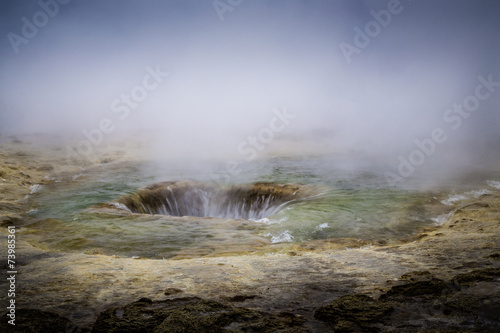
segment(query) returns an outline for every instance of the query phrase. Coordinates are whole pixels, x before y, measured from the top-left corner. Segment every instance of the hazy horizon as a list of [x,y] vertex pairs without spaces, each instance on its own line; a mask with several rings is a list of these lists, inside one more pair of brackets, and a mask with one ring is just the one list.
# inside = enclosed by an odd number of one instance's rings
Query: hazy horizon
[[[386,156],[396,166],[400,155],[408,159],[417,148],[427,160],[440,160],[449,164],[483,154],[497,155],[500,141],[500,43],[498,39],[500,8],[499,1],[239,1],[68,1],[2,2],[0,76],[0,133],[42,133],[70,135],[78,140],[89,140],[85,134],[99,129],[105,137],[130,131],[153,131],[165,133],[159,140],[176,144],[175,150],[197,153],[232,151],[251,135],[272,141],[277,138],[306,136],[310,140],[330,141],[340,149],[368,152],[372,155]],[[277,110],[287,110],[290,121],[272,122]],[[455,105],[465,103],[474,111],[454,110]],[[447,154],[438,155],[439,147],[446,147]],[[271,128],[272,132],[262,132],[262,128]]]

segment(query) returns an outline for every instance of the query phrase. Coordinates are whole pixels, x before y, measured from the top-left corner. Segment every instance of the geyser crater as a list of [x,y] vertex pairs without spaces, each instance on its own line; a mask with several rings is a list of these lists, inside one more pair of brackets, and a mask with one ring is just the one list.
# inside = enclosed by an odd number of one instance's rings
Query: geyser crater
[[158,214],[174,216],[186,216],[255,220],[256,221],[270,216],[287,206],[293,203],[312,198],[320,194],[317,188],[309,186],[296,184],[284,184],[264,182],[259,183],[223,186],[217,184],[192,181],[170,181],[152,184],[131,194],[123,196],[111,203],[110,206],[119,209],[124,209],[132,213],[147,214]]

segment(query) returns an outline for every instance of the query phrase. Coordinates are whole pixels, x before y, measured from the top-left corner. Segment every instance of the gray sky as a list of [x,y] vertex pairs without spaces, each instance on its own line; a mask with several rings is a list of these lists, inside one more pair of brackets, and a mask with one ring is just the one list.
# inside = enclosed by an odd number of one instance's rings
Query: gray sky
[[[219,14],[212,0],[146,1],[73,1],[55,6],[55,0],[29,1],[10,1],[1,2],[0,85],[0,132],[21,131],[59,133],[64,131],[83,138],[82,131],[98,127],[102,118],[110,119],[115,132],[137,129],[157,128],[176,135],[199,136],[206,140],[227,129],[240,133],[253,133],[269,123],[273,109],[285,107],[296,116],[288,131],[292,133],[319,129],[332,135],[333,140],[345,140],[376,149],[390,146],[403,152],[414,140],[426,138],[434,128],[443,127],[450,138],[481,141],[498,136],[500,125],[500,86],[466,118],[461,116],[459,129],[450,128],[460,120],[442,119],[447,110],[475,92],[479,76],[500,82],[500,1],[375,1],[219,0]],[[146,96],[125,112],[122,98],[143,84],[149,69],[169,73],[156,85],[150,80]],[[357,50],[346,57],[346,44]],[[360,29],[365,37],[355,37]]]

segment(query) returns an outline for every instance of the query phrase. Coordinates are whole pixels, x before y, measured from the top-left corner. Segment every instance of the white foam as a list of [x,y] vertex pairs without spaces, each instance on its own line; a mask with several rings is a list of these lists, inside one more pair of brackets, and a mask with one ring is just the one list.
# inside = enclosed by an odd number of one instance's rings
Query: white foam
[[28,194],[32,194],[39,193],[43,188],[43,186],[39,184],[35,184],[30,186],[30,193]]
[[41,192],[43,186],[39,184],[35,184],[30,186],[30,190],[29,194],[25,195],[24,199],[28,199],[30,196],[31,195]]
[[321,231],[322,230],[329,227],[328,223],[323,223],[319,225],[318,225],[315,230],[317,231]]
[[[272,219],[265,217],[260,219],[254,220],[253,220],[254,222],[263,223],[267,225],[276,224],[281,223],[287,220],[287,217],[284,217],[280,219]],[[252,220],[251,218],[250,220]]]
[[445,204],[446,205],[452,205],[457,202],[464,200],[468,199],[467,198],[465,195],[461,194],[462,195],[457,195],[451,196],[447,199],[441,201],[441,203]]
[[286,230],[277,236],[273,236],[271,234],[267,234],[266,236],[272,236],[270,241],[274,244],[275,243],[292,242],[294,238],[291,234],[289,230]]
[[490,186],[497,189],[500,189],[500,181],[488,180],[485,182]]
[[72,178],[73,182],[74,181],[81,177],[82,176],[84,175],[81,173],[80,174],[74,175]]
[[480,189],[482,190],[472,191],[471,192],[472,196],[475,198],[477,198],[485,194],[491,194],[491,191],[487,189]]
[[491,191],[487,189],[481,189],[479,190],[466,192],[466,193],[455,195],[450,196],[449,198],[442,201],[440,202],[446,205],[453,205],[458,202],[469,199],[476,198],[480,197],[482,195],[491,193]]
[[443,214],[431,219],[432,220],[435,222],[435,225],[440,226],[447,222],[449,218],[452,214],[453,213],[449,213],[447,214]]
[[131,210],[125,205],[121,203],[116,202],[112,202],[108,204],[111,204],[109,205],[115,207],[119,209],[125,210],[129,212],[131,212]]

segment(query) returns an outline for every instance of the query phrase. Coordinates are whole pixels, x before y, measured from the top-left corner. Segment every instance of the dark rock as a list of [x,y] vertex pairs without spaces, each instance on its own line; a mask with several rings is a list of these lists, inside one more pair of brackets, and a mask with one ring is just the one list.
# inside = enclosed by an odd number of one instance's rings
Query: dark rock
[[486,258],[490,258],[494,260],[500,260],[500,253],[494,253],[490,255]]
[[11,319],[5,315],[2,316],[2,320],[0,324],[0,332],[41,333],[66,332],[81,332],[81,330],[68,319],[60,316],[54,313],[43,311],[36,309],[17,309],[15,316],[15,325],[11,325],[7,321]]
[[366,295],[358,294],[352,295],[345,295],[330,303],[317,309],[314,315],[317,319],[331,323],[336,331],[357,331],[361,329],[377,330],[377,325],[383,321],[393,309],[391,305],[381,301],[376,300]]
[[165,288],[164,295],[166,295],[167,296],[177,294],[185,292],[184,291],[180,289],[174,288],[167,288],[166,290]]
[[464,327],[465,323],[475,331],[482,332],[500,332],[500,294],[498,293],[487,294],[465,293],[459,292],[448,298],[444,305],[445,307],[443,313],[447,315],[451,315],[461,320],[461,326]]
[[459,285],[469,285],[481,281],[492,281],[498,279],[500,276],[500,266],[495,268],[491,268],[476,270],[466,273],[460,274],[456,276],[452,279],[452,282]]
[[151,299],[147,298],[142,298],[140,299],[136,302],[134,303],[146,303],[151,304],[154,302]]
[[439,279],[433,278],[427,281],[418,281],[396,286],[392,287],[391,289],[381,296],[380,295],[380,300],[384,300],[391,297],[395,297],[399,296],[408,297],[428,295],[440,295],[444,290],[448,288],[447,283]]
[[384,302],[390,302],[394,308],[388,319],[383,322],[384,329],[397,327],[399,331],[438,332],[500,332],[500,286],[498,282],[499,268],[488,268],[457,275],[453,279],[446,281],[435,278],[427,271],[406,273],[401,278],[412,282],[393,287],[378,299]]
[[500,319],[500,303],[498,297],[495,299],[493,296],[492,298],[475,295],[468,293],[458,293],[446,301],[445,306],[464,313],[472,313],[476,314],[480,317],[489,319],[498,320]]
[[192,298],[180,298],[156,302],[144,298],[121,308],[114,308],[106,310],[99,315],[92,329],[92,333],[105,332],[227,332],[308,332],[303,325],[303,319],[296,315],[284,313],[272,314],[245,308],[237,307],[215,301],[203,300],[192,296]]
[[99,314],[98,318],[94,324],[91,332],[95,333],[100,332],[150,332],[157,326],[161,324],[167,315],[161,311],[163,309],[155,309],[151,307],[152,300],[147,299],[140,299],[139,301],[129,304],[124,307],[114,308],[109,309]]
[[239,308],[233,307],[214,301],[202,301],[175,309],[153,332],[214,332],[275,332],[285,330],[288,332],[306,332],[302,325],[302,321],[299,317],[289,314],[284,314],[272,315],[244,308]]
[[225,299],[230,302],[243,302],[247,300],[248,299],[254,299],[258,296],[256,295],[237,295],[230,297],[226,297]]
[[[0,227],[4,228],[14,225],[14,226],[19,224],[20,221],[21,223],[21,219],[13,216],[0,216]],[[0,204],[0,209],[3,208],[4,205]]]
[[415,280],[419,280],[423,278],[427,278],[431,276],[431,273],[428,271],[412,271],[412,272],[404,274],[399,278],[402,280],[409,280],[413,281]]

